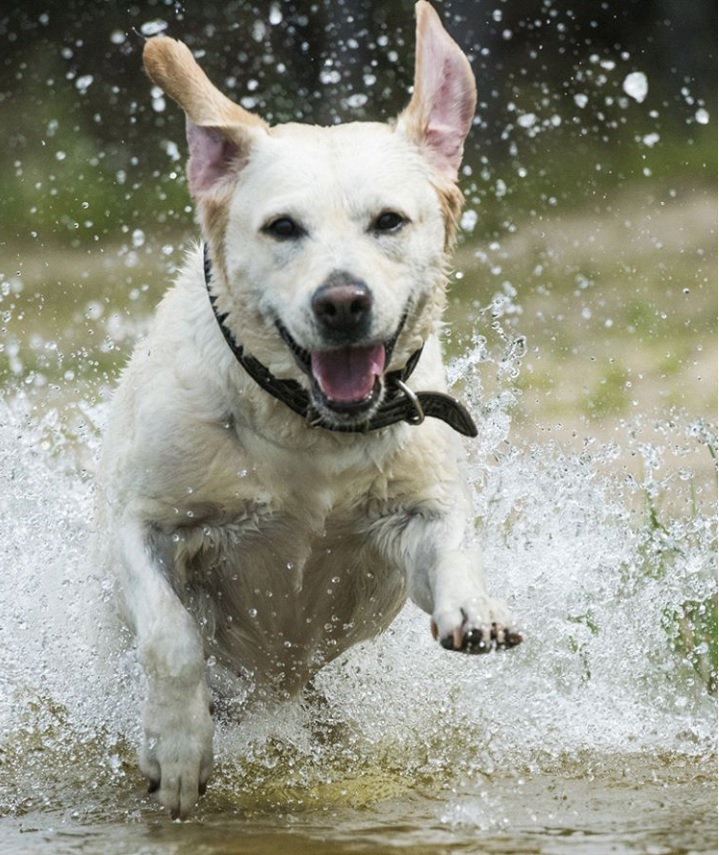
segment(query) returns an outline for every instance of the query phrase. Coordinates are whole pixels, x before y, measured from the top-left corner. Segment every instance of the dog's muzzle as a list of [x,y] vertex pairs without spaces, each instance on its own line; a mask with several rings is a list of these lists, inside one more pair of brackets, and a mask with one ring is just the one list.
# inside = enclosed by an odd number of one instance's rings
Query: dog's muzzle
[[277,379],[260,361],[245,352],[226,323],[227,315],[219,313],[211,286],[212,266],[207,243],[204,247],[204,273],[210,304],[225,341],[239,363],[258,385],[307,421],[310,426],[343,432],[366,432],[384,428],[403,421],[416,425],[428,417],[441,419],[458,432],[469,437],[477,437],[477,428],[470,414],[460,402],[447,394],[435,392],[413,392],[405,383],[418,363],[422,349],[415,351],[401,370],[384,373],[407,316],[404,316],[390,341],[365,345],[347,345],[310,352],[300,347],[280,322],[276,324],[280,335],[292,352],[299,366],[310,378],[310,393],[294,380]]
[[406,319],[405,315],[391,338],[383,342],[333,347],[311,351],[304,350],[291,335],[281,322],[275,321],[278,332],[293,354],[297,365],[310,378],[310,396],[316,410],[331,419],[337,419],[341,423],[349,423],[353,421],[367,421],[380,404],[385,390],[385,368],[390,361],[394,347]]

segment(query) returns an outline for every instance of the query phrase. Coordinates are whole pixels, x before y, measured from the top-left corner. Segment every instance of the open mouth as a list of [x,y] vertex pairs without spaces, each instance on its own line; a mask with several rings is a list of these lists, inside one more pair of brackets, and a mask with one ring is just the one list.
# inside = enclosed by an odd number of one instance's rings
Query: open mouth
[[386,349],[384,344],[379,343],[373,345],[341,348],[311,352],[310,357],[311,376],[325,402],[330,408],[342,411],[357,411],[369,406],[381,393],[381,380],[386,362]]
[[279,333],[292,352],[299,366],[311,379],[311,391],[315,404],[330,410],[336,414],[355,417],[368,414],[380,401],[383,390],[383,375],[404,322],[404,317],[396,332],[389,341],[311,351],[303,350],[280,322],[276,322]]

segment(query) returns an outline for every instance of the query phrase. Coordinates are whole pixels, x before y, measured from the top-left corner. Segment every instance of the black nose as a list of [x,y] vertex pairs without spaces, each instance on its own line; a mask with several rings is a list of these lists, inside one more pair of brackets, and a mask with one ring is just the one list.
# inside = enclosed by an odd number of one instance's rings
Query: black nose
[[355,339],[360,337],[368,331],[371,319],[372,307],[372,293],[363,281],[344,275],[335,275],[316,291],[312,299],[312,309],[322,333],[332,338]]

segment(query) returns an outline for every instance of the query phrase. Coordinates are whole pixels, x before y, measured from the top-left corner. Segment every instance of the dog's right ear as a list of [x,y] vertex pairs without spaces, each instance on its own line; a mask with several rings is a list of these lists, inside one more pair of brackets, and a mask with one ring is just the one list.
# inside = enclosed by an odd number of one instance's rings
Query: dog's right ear
[[414,90],[410,103],[397,120],[397,129],[414,142],[438,174],[452,182],[456,180],[462,157],[465,138],[471,128],[476,102],[476,86],[469,61],[444,28],[437,13],[426,0],[416,2],[416,52]]
[[187,121],[187,136],[190,153],[188,168],[188,182],[191,195],[198,201],[233,177],[247,156],[253,140],[258,133],[265,133],[269,128],[263,120],[231,101],[212,84],[195,60],[190,50],[184,43],[165,36],[156,36],[146,42],[143,53],[144,67],[150,79],[185,110]]

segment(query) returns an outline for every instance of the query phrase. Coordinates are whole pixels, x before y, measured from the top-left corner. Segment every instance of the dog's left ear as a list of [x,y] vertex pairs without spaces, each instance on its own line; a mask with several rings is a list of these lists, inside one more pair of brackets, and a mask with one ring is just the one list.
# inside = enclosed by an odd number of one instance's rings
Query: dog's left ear
[[472,123],[476,102],[476,85],[468,59],[445,30],[436,12],[426,0],[419,0],[415,7],[417,21],[416,32],[416,52],[414,90],[410,103],[397,119],[397,130],[405,135],[417,145],[436,171],[445,179],[456,180],[463,153],[464,142]]
[[208,198],[227,180],[231,181],[239,167],[246,158],[256,136],[268,130],[265,122],[229,99],[214,86],[196,62],[190,50],[184,43],[165,36],[156,36],[146,42],[143,52],[144,65],[149,77],[182,107],[186,114],[187,135],[190,152],[188,175],[190,194],[198,201]]

